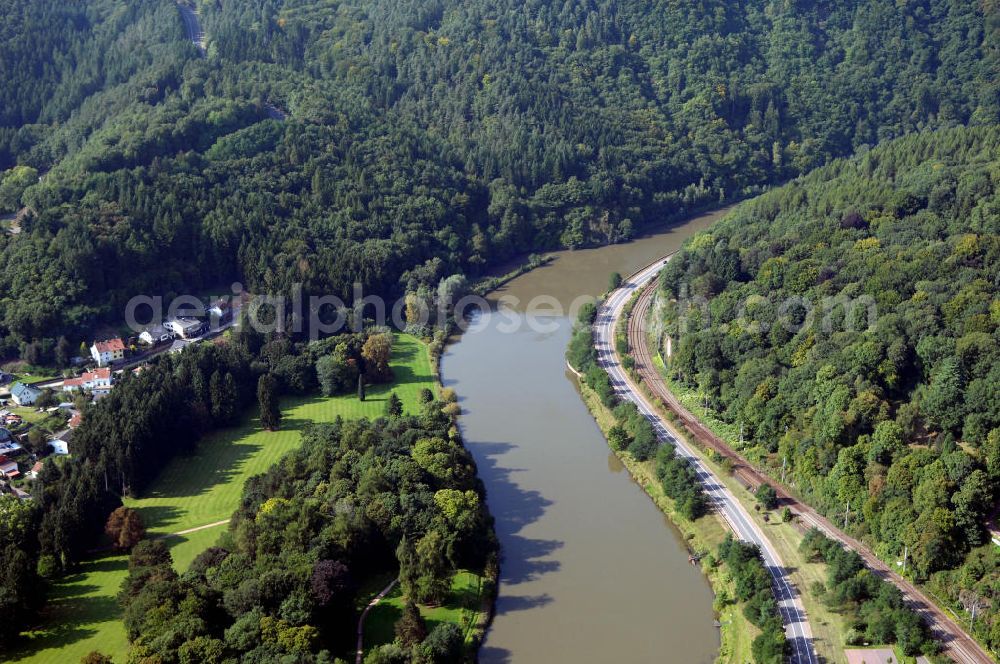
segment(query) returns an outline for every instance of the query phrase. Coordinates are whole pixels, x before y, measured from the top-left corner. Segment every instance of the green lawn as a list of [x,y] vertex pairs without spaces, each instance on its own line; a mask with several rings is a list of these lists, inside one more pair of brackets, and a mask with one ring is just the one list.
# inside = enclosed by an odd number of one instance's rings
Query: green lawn
[[[443,605],[436,607],[419,606],[420,612],[426,623],[429,631],[442,622],[451,622],[460,626],[465,634],[467,642],[473,633],[478,620],[482,599],[483,577],[466,570],[460,570],[453,576],[450,595]],[[394,626],[403,613],[404,599],[398,583],[389,594],[369,612],[365,622],[364,645],[366,652],[376,646],[392,642],[395,638]],[[373,590],[372,595],[377,594],[385,584]]]
[[[359,402],[354,394],[326,398],[318,396],[283,400],[282,428],[274,432],[261,431],[254,411],[239,426],[215,433],[201,442],[194,454],[172,460],[141,498],[126,500],[126,504],[140,510],[148,532],[156,537],[229,519],[237,504],[246,478],[264,472],[284,454],[298,447],[302,429],[308,422],[331,422],[339,415],[346,419],[382,416],[389,393],[395,390],[408,412],[416,412],[420,388],[435,388],[427,347],[413,336],[397,335],[391,363],[396,379],[392,385],[369,386],[365,402]],[[115,596],[126,574],[125,557],[109,556],[85,563],[80,572],[57,582],[43,628],[33,633],[30,647],[21,649],[10,661],[31,664],[73,664],[95,648],[112,655],[121,663],[127,646]],[[199,552],[212,545],[223,531],[222,525],[183,535],[172,535],[167,538],[177,569],[185,569]]]
[[392,367],[397,381],[391,385],[369,386],[363,403],[353,393],[329,398],[316,396],[283,400],[283,423],[278,431],[270,432],[260,429],[256,412],[251,412],[239,426],[219,432],[202,441],[194,455],[173,459],[140,499],[125,501],[128,505],[139,509],[148,531],[160,534],[173,533],[229,518],[238,503],[244,482],[250,476],[264,472],[286,453],[298,447],[302,428],[310,422],[333,422],[338,415],[347,419],[382,416],[390,391],[396,391],[407,411],[416,412],[419,390],[423,387],[434,388],[427,348],[413,337],[399,334],[394,345]]
[[37,408],[33,407],[26,407],[14,406],[12,404],[3,408],[14,414],[20,415],[25,423],[37,423],[46,419],[49,414],[43,411],[39,413]]

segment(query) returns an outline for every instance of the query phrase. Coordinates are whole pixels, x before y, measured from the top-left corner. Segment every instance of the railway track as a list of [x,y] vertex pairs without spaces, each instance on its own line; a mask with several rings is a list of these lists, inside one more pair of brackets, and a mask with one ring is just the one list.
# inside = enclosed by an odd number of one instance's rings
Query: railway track
[[616,329],[632,296],[657,275],[663,265],[661,260],[649,264],[612,292],[599,308],[593,330],[598,364],[606,370],[620,398],[633,402],[641,413],[651,424],[660,441],[673,446],[679,455],[689,460],[714,509],[738,538],[756,545],[759,549],[765,567],[771,579],[778,612],[783,622],[788,646],[788,661],[792,664],[816,664],[820,661],[816,651],[811,627],[799,591],[790,580],[788,569],[764,532],[753,520],[746,509],[697,454],[688,442],[677,437],[656,408],[653,401],[645,395],[634,380],[623,368],[614,342]]
[[937,639],[943,644],[944,653],[955,661],[964,664],[993,664],[996,660],[962,629],[958,623],[927,598],[925,594],[883,562],[863,543],[843,532],[825,517],[795,497],[787,488],[758,469],[743,456],[718,437],[681,404],[668,388],[653,362],[649,349],[645,323],[656,292],[656,279],[652,278],[643,289],[628,321],[628,339],[637,372],[641,380],[656,399],[673,412],[694,437],[700,445],[730,459],[734,475],[752,491],[765,481],[775,488],[781,505],[787,506],[806,528],[816,527],[827,536],[859,554],[867,566],[874,574],[896,586],[903,593],[906,603],[924,619]]

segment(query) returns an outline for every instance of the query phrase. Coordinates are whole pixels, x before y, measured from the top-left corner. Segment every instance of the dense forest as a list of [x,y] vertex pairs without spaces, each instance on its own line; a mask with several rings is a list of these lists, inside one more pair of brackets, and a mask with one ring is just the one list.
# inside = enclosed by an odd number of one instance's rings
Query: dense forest
[[[783,466],[790,487],[890,560],[908,557],[908,572],[920,581],[929,581],[959,607],[970,591],[995,598],[996,558],[987,530],[1000,478],[1000,299],[1000,130],[996,126],[945,130],[906,137],[834,163],[745,204],[711,229],[692,238],[662,272],[655,323],[674,343],[667,365],[670,377],[696,392],[742,438],[747,454],[777,473]],[[978,620],[975,631],[995,649],[1000,648],[1000,623],[991,616]],[[942,572],[960,566],[964,573]]]
[[[176,574],[162,541],[144,541],[133,550],[120,598],[125,608],[125,627],[132,644],[129,661],[331,662],[334,656],[354,651],[357,620],[357,589],[375,574],[398,570],[404,593],[413,601],[437,605],[446,598],[454,572],[460,567],[481,571],[496,563],[492,529],[471,459],[439,403],[430,398],[420,415],[315,426],[304,434],[302,448],[247,484],[223,545],[206,550],[181,577]],[[375,651],[366,661],[446,664],[467,661],[464,635],[457,625],[445,623],[416,636],[420,629],[401,634],[400,641]]]
[[993,5],[959,0],[855,0],[837,3],[611,0],[492,2],[353,0],[229,0],[199,4],[208,43],[206,58],[185,39],[176,6],[170,0],[70,3],[47,0],[0,0],[0,44],[5,66],[0,73],[0,212],[24,210],[17,235],[0,235],[0,354],[51,363],[57,339],[65,335],[74,345],[102,321],[120,322],[123,303],[136,293],[172,294],[241,279],[251,291],[287,291],[298,281],[306,292],[349,296],[354,281],[384,296],[431,288],[451,273],[475,274],[502,260],[534,248],[611,242],[631,237],[637,229],[725,199],[745,196],[862,147],[912,131],[998,120],[997,49],[988,45],[998,25]]

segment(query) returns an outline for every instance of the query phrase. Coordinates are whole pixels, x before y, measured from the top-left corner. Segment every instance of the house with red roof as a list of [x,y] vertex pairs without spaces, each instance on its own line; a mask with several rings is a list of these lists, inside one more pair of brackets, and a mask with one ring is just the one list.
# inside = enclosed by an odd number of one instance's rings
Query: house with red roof
[[0,455],[0,475],[8,479],[14,478],[20,475],[18,464],[14,461],[3,455]]
[[110,390],[112,386],[113,378],[110,367],[102,367],[90,372],[85,372],[79,377],[64,380],[62,387],[63,391],[88,390],[89,391]]
[[123,359],[125,354],[125,345],[121,338],[114,338],[103,341],[95,341],[90,350],[92,356],[99,367],[104,367],[112,362]]

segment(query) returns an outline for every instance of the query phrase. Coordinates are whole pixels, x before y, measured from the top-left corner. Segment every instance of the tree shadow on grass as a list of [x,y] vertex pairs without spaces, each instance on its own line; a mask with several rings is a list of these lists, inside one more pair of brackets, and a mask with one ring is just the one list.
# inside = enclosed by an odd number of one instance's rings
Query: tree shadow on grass
[[[241,474],[246,463],[262,448],[268,444],[267,436],[285,432],[302,431],[306,425],[313,423],[310,419],[292,417],[283,419],[278,432],[263,432],[256,426],[250,431],[245,426],[220,432],[213,437],[202,442],[195,453],[172,462],[180,465],[181,473],[170,473],[159,480],[142,495],[142,499],[154,498],[161,499],[192,497],[207,493],[217,486],[228,484]],[[165,515],[153,512],[157,526],[151,521],[146,523],[147,529],[163,525]],[[252,445],[246,441],[252,435],[260,436]]]
[[379,645],[392,642],[395,637],[394,628],[395,624],[402,615],[402,608],[388,601],[398,599],[401,593],[398,583],[386,598],[382,600],[379,604],[372,608],[366,618],[364,626],[364,647],[366,651]]
[[147,505],[138,508],[143,524],[147,531],[162,530],[166,529],[167,524],[171,523],[181,515],[181,510],[175,506],[167,505]]
[[21,645],[16,652],[8,654],[12,663],[33,657],[42,650],[63,648],[96,635],[98,630],[93,625],[119,620],[121,615],[121,609],[116,597],[118,590],[117,586],[109,587],[88,581],[95,580],[93,575],[124,575],[127,568],[127,559],[121,556],[107,556],[82,563],[77,571],[63,579],[53,588],[48,605],[43,609],[40,625],[22,635]]

